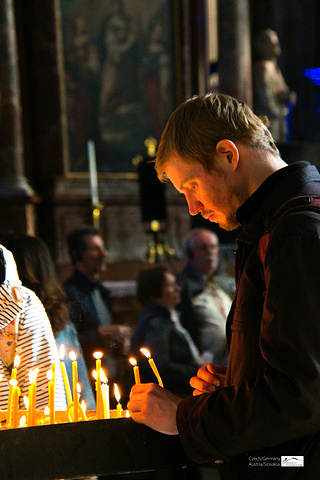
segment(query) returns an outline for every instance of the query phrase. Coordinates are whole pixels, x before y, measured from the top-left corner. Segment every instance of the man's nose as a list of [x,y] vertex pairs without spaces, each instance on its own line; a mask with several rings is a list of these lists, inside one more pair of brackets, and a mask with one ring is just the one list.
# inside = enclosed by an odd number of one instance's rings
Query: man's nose
[[196,200],[186,197],[187,202],[190,215],[192,215],[194,216],[201,212],[203,208],[203,204],[200,201]]

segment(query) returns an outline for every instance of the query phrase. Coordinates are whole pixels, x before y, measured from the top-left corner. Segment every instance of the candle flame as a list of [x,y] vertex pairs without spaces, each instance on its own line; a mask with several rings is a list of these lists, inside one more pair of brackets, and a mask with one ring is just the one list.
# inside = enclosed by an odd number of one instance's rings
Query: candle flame
[[27,396],[24,396],[23,398],[26,409],[28,410],[29,406],[29,400]]
[[44,410],[44,414],[47,416],[49,416],[50,410],[50,409],[47,405]]
[[9,383],[12,387],[16,387],[18,384],[18,382],[15,378],[13,381],[13,379],[9,381]]
[[148,359],[151,358],[151,354],[150,354],[149,350],[148,350],[145,348],[140,348],[140,350]]
[[17,368],[19,366],[20,362],[20,356],[18,355],[17,354],[14,358],[14,368]]
[[119,389],[116,383],[114,383],[114,391],[115,397],[118,403],[119,403],[121,398],[120,394]]
[[71,361],[76,361],[77,357],[75,352],[74,351],[70,351],[69,353],[69,357]]
[[47,372],[47,378],[50,382],[51,381],[53,377],[52,370],[53,369],[49,369]]
[[129,361],[130,362],[132,366],[137,366],[137,362],[135,358],[130,358]]
[[108,383],[108,379],[103,369],[101,369],[100,374],[101,382],[104,383]]
[[3,375],[4,374],[0,374],[0,382],[1,382]]
[[76,389],[77,387],[77,391],[80,395],[81,391],[81,386],[79,382],[77,382]]
[[129,410],[126,410],[126,416],[125,414],[126,418],[128,418],[130,417],[130,413]]
[[65,356],[65,348],[64,344],[61,344],[59,351],[59,356],[60,360],[63,360]]
[[20,419],[20,427],[24,427],[26,424],[26,415],[23,415]]
[[94,358],[97,360],[102,358],[103,357],[103,353],[101,352],[97,352],[93,353]]
[[86,412],[86,405],[85,400],[82,400],[81,402],[81,406],[84,412]]
[[33,370],[30,370],[28,374],[29,378],[29,382],[32,383],[36,382],[36,378],[39,371],[39,367],[37,367]]
[[95,371],[94,369],[92,374],[94,379],[97,380],[97,374],[96,369]]

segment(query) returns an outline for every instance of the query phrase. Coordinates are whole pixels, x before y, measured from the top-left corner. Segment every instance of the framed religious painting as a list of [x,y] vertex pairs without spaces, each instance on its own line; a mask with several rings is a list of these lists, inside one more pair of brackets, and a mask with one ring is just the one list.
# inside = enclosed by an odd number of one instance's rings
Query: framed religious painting
[[177,54],[177,12],[175,0],[60,0],[63,54],[65,95],[66,100],[68,151],[66,165],[66,174],[75,175],[88,172],[88,145],[94,146],[98,174],[115,175],[119,176],[137,172],[133,159],[146,154],[150,142],[158,141],[168,118],[177,105]]

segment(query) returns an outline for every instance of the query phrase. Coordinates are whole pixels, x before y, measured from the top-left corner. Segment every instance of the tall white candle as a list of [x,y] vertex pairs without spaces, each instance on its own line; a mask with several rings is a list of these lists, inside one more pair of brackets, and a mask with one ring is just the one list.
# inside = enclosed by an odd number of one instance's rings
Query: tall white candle
[[89,167],[90,184],[91,196],[91,202],[93,206],[95,206],[99,205],[98,186],[97,166],[96,164],[95,143],[91,140],[89,140],[87,144],[88,161]]

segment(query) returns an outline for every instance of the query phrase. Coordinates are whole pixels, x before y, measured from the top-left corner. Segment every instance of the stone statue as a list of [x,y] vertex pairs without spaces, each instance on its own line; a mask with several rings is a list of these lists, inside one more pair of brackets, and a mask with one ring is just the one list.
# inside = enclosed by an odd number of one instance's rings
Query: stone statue
[[281,54],[281,50],[278,36],[276,32],[270,29],[265,29],[260,32],[255,42],[255,48],[258,55],[258,59],[253,66],[253,92],[254,110],[257,115],[266,115],[270,122],[269,128],[274,138],[277,143],[284,143],[287,137],[286,116],[289,112],[289,108],[294,106],[296,102],[296,93],[290,90],[281,72],[278,62],[278,58]]

